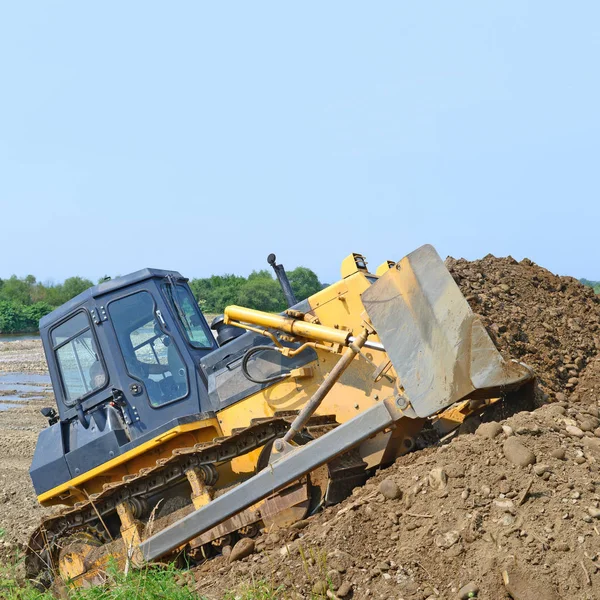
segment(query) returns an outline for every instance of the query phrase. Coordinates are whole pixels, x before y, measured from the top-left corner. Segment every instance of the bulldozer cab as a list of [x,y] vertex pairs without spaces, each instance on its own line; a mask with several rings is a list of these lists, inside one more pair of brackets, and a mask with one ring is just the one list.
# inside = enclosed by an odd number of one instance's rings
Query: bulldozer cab
[[[197,366],[203,357],[217,348],[215,339],[190,290],[186,280],[178,272],[145,269],[129,275],[105,282],[87,290],[40,321],[40,332],[56,399],[59,419],[43,432],[40,438],[39,466],[31,470],[36,490],[47,489],[93,468],[141,443],[190,420],[195,420],[212,410],[206,385]],[[46,469],[48,457],[56,460],[56,469]]]

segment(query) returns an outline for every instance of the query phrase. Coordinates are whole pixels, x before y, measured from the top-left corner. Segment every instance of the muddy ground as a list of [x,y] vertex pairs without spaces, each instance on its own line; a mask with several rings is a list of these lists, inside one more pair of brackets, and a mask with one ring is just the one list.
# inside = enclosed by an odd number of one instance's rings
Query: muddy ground
[[[182,575],[181,582],[209,598],[221,599],[224,592],[260,580],[284,590],[284,597],[377,598],[424,600],[477,597],[492,600],[600,599],[600,358],[600,302],[596,296],[572,278],[556,276],[530,262],[489,256],[476,262],[448,259],[447,265],[459,286],[505,356],[519,359],[533,366],[539,378],[543,406],[532,412],[499,411],[484,424],[475,419],[454,438],[398,459],[395,464],[379,472],[346,501],[285,530],[264,532],[254,540],[242,542],[231,552]],[[0,524],[6,553],[22,545],[41,515],[27,473],[38,431],[46,424],[39,410],[50,398],[0,413]],[[45,369],[40,342],[0,342],[0,373],[19,371],[42,373]]]
[[[19,408],[4,408],[15,403],[2,399],[15,394],[15,390],[5,390],[0,392],[0,533],[0,556],[12,555],[19,548],[23,548],[28,536],[46,510],[39,507],[28,473],[39,432],[48,422],[39,412],[42,407],[55,405],[53,394],[43,394],[43,399],[33,399],[20,403]],[[19,372],[38,374],[46,374],[47,370],[40,340],[26,341],[0,342],[0,374]]]

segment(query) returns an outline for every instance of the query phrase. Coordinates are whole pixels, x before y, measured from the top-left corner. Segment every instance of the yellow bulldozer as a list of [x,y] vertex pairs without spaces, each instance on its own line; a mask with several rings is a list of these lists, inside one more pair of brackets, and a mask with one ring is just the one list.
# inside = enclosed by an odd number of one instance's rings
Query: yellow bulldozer
[[526,365],[502,359],[478,317],[473,313],[434,248],[425,245],[398,262],[386,261],[371,274],[362,255],[351,254],[341,263],[341,280],[297,303],[282,268],[270,257],[290,306],[282,315],[230,305],[209,327],[184,277],[173,271],[146,269],[92,287],[42,319],[40,330],[57,405],[42,411],[50,425],[40,433],[30,473],[40,504],[63,507],[44,520],[31,537],[26,560],[27,575],[43,587],[62,581],[72,586],[101,584],[109,560],[136,566],[151,562],[184,559],[190,563],[207,560],[240,538],[257,536],[262,529],[286,526],[344,498],[374,471],[417,447],[424,432],[439,439],[472,415],[530,382],[534,376]]

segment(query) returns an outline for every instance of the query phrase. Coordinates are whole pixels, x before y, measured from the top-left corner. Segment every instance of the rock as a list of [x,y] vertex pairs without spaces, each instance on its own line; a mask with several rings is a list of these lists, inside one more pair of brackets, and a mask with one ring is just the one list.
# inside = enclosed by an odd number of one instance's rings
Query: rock
[[437,546],[442,549],[447,549],[454,545],[460,538],[459,532],[454,530],[436,536],[434,541]]
[[458,463],[450,463],[445,465],[444,469],[446,473],[449,478],[463,478],[465,475],[465,465],[462,463]]
[[340,598],[343,598],[349,595],[352,590],[352,584],[345,580],[337,590],[336,592],[336,596]]
[[440,467],[436,467],[429,472],[428,479],[429,485],[434,489],[443,489],[447,484],[447,475],[445,470]]
[[298,549],[296,545],[294,543],[290,544],[286,544],[279,549],[280,556],[284,558],[288,556],[292,556],[296,553]]
[[338,589],[342,584],[342,576],[336,569],[332,569],[327,572],[327,580],[330,586],[334,591]]
[[567,399],[566,398],[565,394],[561,392],[557,392],[555,395],[555,398],[557,402],[563,402]]
[[480,436],[485,438],[492,439],[503,433],[503,428],[499,423],[495,422],[489,422],[487,423],[482,423],[477,429],[475,433]]
[[579,426],[580,428],[583,432],[593,431],[597,426],[595,422],[591,420],[587,419],[581,421]]
[[562,416],[566,415],[566,409],[563,407],[556,404],[554,404],[549,406],[545,409],[547,414],[549,414],[553,416]]
[[498,499],[494,500],[494,505],[502,511],[514,514],[515,510],[514,503],[511,499],[505,499]]
[[600,439],[593,437],[584,437],[582,441],[583,445],[594,454],[600,457]]
[[600,427],[594,430],[594,435],[599,438],[600,438]]
[[564,460],[566,455],[565,449],[563,448],[557,448],[551,452],[551,456],[559,460]]
[[522,573],[515,568],[511,568],[503,571],[502,575],[505,587],[514,600],[561,600],[555,590],[554,586],[547,578],[537,572],[535,579],[528,573]]
[[533,466],[533,470],[534,472],[537,476],[541,476],[550,471],[550,469],[548,465],[541,464],[537,464]]
[[461,588],[458,592],[458,598],[461,600],[467,600],[471,598],[477,597],[479,590],[479,586],[474,582],[469,582]]
[[327,555],[327,563],[330,569],[334,569],[341,573],[344,573],[350,568],[354,565],[354,560],[350,554],[337,549]]
[[515,437],[509,437],[504,443],[503,448],[504,456],[511,462],[519,466],[524,467],[535,463],[536,459],[534,453],[530,450]]
[[234,546],[229,556],[229,562],[232,562],[243,559],[253,553],[255,548],[255,543],[253,539],[249,538],[241,538]]
[[324,597],[326,594],[328,589],[328,585],[326,581],[322,580],[317,580],[315,584],[313,585],[312,592],[315,596],[320,597]]
[[595,507],[591,507],[587,509],[589,514],[592,518],[599,519],[600,517],[600,509]]
[[386,478],[380,483],[379,488],[380,493],[386,498],[391,500],[396,499],[401,497],[401,491],[395,481],[390,478]]
[[514,431],[512,427],[507,425],[502,425],[502,429],[504,433],[507,437],[514,435]]
[[509,493],[511,491],[511,487],[510,483],[506,480],[502,480],[499,485],[499,489],[500,493],[505,495]]
[[568,552],[570,551],[570,547],[567,543],[563,542],[557,542],[557,543],[553,545],[553,549],[557,551],[564,552]]
[[597,406],[589,406],[586,410],[586,412],[596,418],[600,418],[600,412]]
[[580,438],[584,437],[584,432],[578,427],[570,425],[567,425],[565,429],[568,434],[574,437]]
[[303,519],[294,523],[291,527],[293,529],[302,529],[306,527],[310,522],[308,519]]

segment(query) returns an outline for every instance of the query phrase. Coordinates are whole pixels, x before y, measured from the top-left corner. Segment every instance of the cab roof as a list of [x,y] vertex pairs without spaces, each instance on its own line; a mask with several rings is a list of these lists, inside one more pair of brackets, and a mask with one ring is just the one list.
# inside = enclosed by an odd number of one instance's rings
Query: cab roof
[[149,268],[145,268],[129,274],[105,281],[87,289],[42,318],[39,323],[40,331],[49,327],[71,313],[80,306],[93,298],[97,298],[104,295],[147,279],[156,278],[163,278],[169,275],[173,276],[175,279],[187,281],[180,273],[176,271]]

